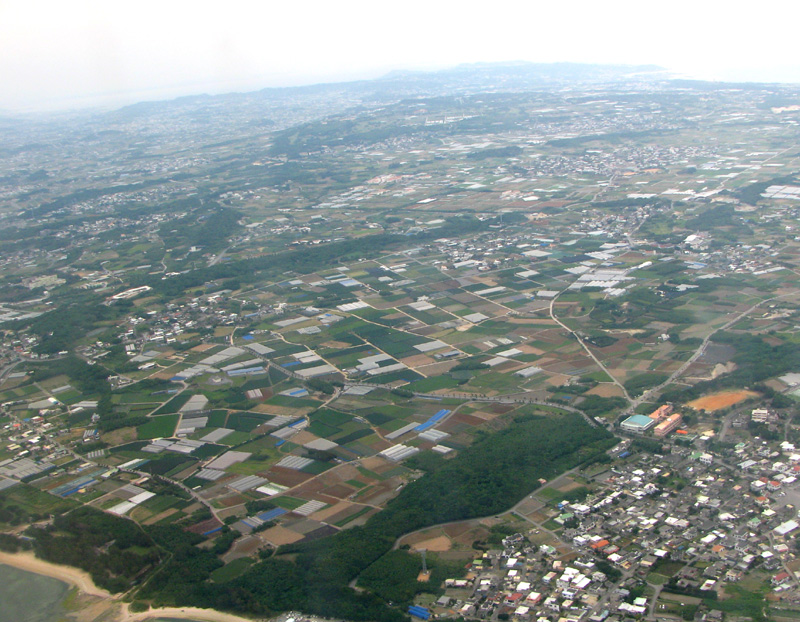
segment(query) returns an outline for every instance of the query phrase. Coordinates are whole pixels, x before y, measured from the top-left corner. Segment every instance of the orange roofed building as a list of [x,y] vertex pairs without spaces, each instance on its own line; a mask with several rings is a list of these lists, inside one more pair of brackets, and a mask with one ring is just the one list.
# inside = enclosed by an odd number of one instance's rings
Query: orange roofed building
[[682,418],[680,414],[676,413],[669,416],[658,424],[654,429],[654,435],[657,437],[663,437],[665,436],[677,428],[682,424]]
[[673,405],[666,404],[661,406],[650,414],[649,417],[657,421],[661,421],[671,414],[673,410]]

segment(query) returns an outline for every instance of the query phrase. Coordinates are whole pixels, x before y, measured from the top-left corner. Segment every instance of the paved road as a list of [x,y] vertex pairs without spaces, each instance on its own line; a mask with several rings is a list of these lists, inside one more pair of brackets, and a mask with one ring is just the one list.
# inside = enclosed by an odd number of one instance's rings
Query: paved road
[[712,337],[719,331],[725,330],[752,312],[757,308],[763,304],[787,296],[795,296],[798,294],[794,293],[786,294],[765,299],[753,305],[744,311],[737,314],[731,319],[724,324],[713,330],[705,337],[700,345],[690,358],[674,372],[662,383],[645,391],[642,395],[632,401],[625,414],[629,414],[633,412],[638,405],[646,401],[651,396],[658,393],[664,388],[673,382],[679,377],[699,358],[703,355]]
[[147,472],[131,469],[119,469],[127,472],[134,473],[141,477],[150,478],[159,478],[177,486],[189,494],[193,498],[209,509],[214,517],[222,522],[218,515],[218,512],[209,501],[203,498],[196,492],[181,482],[163,475],[155,476]]
[[[508,509],[499,513],[494,513],[482,516],[436,524],[421,528],[404,534],[397,538],[392,549],[397,549],[403,539],[416,534],[433,529],[470,522],[475,522],[492,517],[496,517],[514,514],[520,518],[529,522],[538,528],[546,531],[550,531],[539,523],[523,515],[519,512],[519,508],[530,500],[539,489],[549,486],[558,487],[563,484],[565,479],[580,470],[580,467],[576,467],[561,474],[555,478],[538,487],[518,502]],[[550,532],[555,538],[561,540],[555,533]],[[566,545],[571,546],[570,544],[562,541]]]
[[218,263],[224,258],[226,254],[232,247],[231,245],[223,250],[218,254],[211,259],[208,263],[208,267],[212,267]]
[[632,399],[624,386],[605,366],[585,343],[578,334],[556,317],[554,310],[554,306],[558,297],[570,288],[566,288],[553,297],[550,302],[549,311],[551,319],[571,335],[573,336],[601,370],[605,372],[615,385],[621,389],[626,400],[632,403]]
[[[546,406],[563,410],[579,414],[584,417],[588,424],[594,427],[598,427],[598,423],[579,409],[564,404],[545,401],[518,394],[503,396],[493,396],[477,395],[466,393],[429,393],[413,392],[413,396],[430,399],[439,399],[446,398],[459,399],[470,402],[513,404],[519,403]],[[386,389],[391,390],[397,387],[387,384],[381,384],[361,382],[347,382],[344,388],[360,386]]]

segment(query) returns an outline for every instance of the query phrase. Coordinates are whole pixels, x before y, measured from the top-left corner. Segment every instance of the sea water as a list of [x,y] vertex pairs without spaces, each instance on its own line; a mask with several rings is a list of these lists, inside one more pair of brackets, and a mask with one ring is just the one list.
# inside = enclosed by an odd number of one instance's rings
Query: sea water
[[69,591],[69,585],[56,579],[20,570],[10,566],[0,564],[0,622],[58,622],[64,619],[63,603]]
[[[65,622],[69,619],[63,605],[70,590],[70,585],[56,579],[21,570],[7,565],[0,564],[0,622]],[[153,617],[150,622],[198,622],[191,620]]]

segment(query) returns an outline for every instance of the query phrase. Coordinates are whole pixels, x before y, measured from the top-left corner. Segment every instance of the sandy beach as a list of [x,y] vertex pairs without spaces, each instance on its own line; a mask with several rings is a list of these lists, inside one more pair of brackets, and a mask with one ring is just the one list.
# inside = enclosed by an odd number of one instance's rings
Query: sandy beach
[[119,622],[141,622],[156,618],[164,618],[187,619],[212,622],[253,622],[253,619],[246,618],[214,610],[190,607],[174,608],[166,608],[152,609],[146,612],[136,613],[132,613],[128,611],[127,603],[125,604],[119,618]]
[[94,584],[89,574],[77,568],[55,564],[36,558],[33,553],[27,552],[13,554],[0,551],[0,563],[33,573],[57,579],[77,588],[81,593],[99,598],[105,601],[105,606],[88,608],[84,615],[79,611],[74,612],[76,619],[85,622],[97,618],[100,613],[108,614],[110,608],[117,609],[115,617],[118,622],[141,622],[158,618],[190,619],[206,622],[253,622],[254,619],[238,616],[214,610],[191,607],[176,607],[152,609],[145,612],[132,613],[128,609],[128,603],[122,603],[109,592],[100,588]]
[[89,574],[79,569],[55,564],[36,558],[33,553],[27,552],[13,554],[0,551],[0,563],[15,567],[19,569],[38,574],[55,578],[78,588],[81,592],[91,595],[110,599],[114,597],[107,591],[100,588],[94,584]]

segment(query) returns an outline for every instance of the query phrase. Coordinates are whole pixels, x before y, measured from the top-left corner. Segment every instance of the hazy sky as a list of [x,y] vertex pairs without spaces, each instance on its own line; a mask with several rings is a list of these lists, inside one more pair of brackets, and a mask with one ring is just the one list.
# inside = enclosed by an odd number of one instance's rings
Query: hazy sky
[[674,0],[654,2],[619,0],[481,0],[407,0],[400,2],[349,0],[258,0],[136,0],[0,0],[0,110],[14,111],[58,109],[122,103],[204,92],[212,93],[380,76],[391,69],[441,68],[461,63],[487,61],[580,62],[656,64],[695,78],[800,81],[800,64],[796,44],[800,13],[800,1]]

